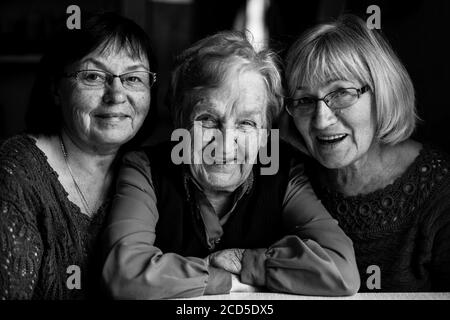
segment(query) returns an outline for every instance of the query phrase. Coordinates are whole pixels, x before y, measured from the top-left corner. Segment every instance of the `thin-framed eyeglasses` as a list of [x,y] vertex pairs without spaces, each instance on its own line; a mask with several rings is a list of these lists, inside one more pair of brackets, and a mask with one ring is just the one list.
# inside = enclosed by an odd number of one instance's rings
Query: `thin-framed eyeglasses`
[[131,91],[144,91],[152,87],[156,80],[156,73],[148,71],[133,71],[118,75],[113,74],[109,72],[101,70],[80,70],[73,73],[63,75],[66,77],[71,77],[73,78],[84,87],[96,89],[104,88],[106,84],[111,85],[115,77],[119,78],[124,88]]
[[322,98],[318,98],[306,96],[297,99],[291,98],[287,98],[286,109],[291,116],[306,116],[310,115],[314,112],[319,101],[324,101],[328,108],[335,113],[354,105],[361,95],[370,90],[370,85],[366,85],[360,88],[340,88],[329,93]]

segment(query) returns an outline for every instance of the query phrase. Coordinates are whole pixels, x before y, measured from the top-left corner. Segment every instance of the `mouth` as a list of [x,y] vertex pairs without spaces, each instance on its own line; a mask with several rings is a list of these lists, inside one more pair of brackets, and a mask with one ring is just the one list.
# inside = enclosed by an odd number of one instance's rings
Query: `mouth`
[[320,145],[325,146],[332,146],[336,145],[341,142],[347,138],[348,134],[336,134],[334,135],[322,135],[316,136],[316,140]]
[[236,164],[234,163],[213,163],[215,164],[207,165],[206,164],[206,168],[209,170],[207,171],[224,173],[230,172],[233,172],[236,168]]
[[238,159],[236,158],[231,158],[227,159],[215,159],[213,163],[212,164],[216,166],[225,166],[229,165],[236,164]]
[[130,116],[124,113],[115,113],[109,112],[111,113],[99,113],[94,115],[97,119],[105,121],[120,121],[125,119],[130,118]]

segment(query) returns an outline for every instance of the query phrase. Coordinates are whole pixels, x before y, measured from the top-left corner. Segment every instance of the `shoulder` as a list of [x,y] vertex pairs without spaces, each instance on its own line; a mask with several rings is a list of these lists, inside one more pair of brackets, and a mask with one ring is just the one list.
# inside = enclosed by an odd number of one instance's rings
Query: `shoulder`
[[[409,140],[391,148],[397,160],[398,175],[396,175],[403,184],[413,184],[421,190],[428,194],[438,191],[438,186],[444,187],[450,183],[450,156],[442,150],[433,146],[427,144],[423,144]],[[441,189],[440,191],[445,191]]]
[[149,159],[147,154],[145,150],[141,148],[142,149],[132,150],[134,151],[129,151],[123,155],[122,160],[121,159],[122,166],[131,166],[139,168],[148,166],[149,162]]
[[0,162],[3,168],[9,168],[13,169],[17,172],[19,170],[36,170],[37,167],[42,166],[43,160],[45,160],[45,156],[36,145],[36,141],[32,138],[24,134],[14,136],[2,141],[0,144]]
[[410,203],[416,203],[423,215],[424,223],[435,228],[443,224],[448,224],[450,221],[450,156],[441,149],[431,145],[424,144],[420,150],[419,153],[404,175],[405,183],[402,184],[403,192],[411,193],[417,200]]
[[25,135],[17,135],[0,142],[0,205],[1,209],[0,216],[0,224],[7,229],[3,229],[15,235],[19,230],[15,226],[23,228],[22,233],[34,223],[36,209],[39,205],[38,199],[39,195],[39,187],[34,178],[35,174],[41,172],[39,165],[43,159],[39,159],[39,154],[33,139]]
[[431,169],[443,169],[448,168],[450,161],[450,155],[441,149],[435,146],[428,144],[423,144],[412,140],[408,140],[394,147],[397,155],[400,155],[401,161],[409,166],[420,165],[424,166],[431,165]]
[[143,186],[154,186],[155,181],[168,175],[174,174],[175,170],[174,169],[175,165],[172,163],[171,156],[171,152],[173,144],[169,142],[165,142],[154,146],[143,146],[132,151],[127,152],[122,158],[118,179],[119,182],[126,182],[140,187],[140,189],[147,189]]
[[171,152],[174,144],[169,142],[165,142],[160,144],[152,146],[143,146],[134,150],[127,152],[122,158],[122,166],[131,166],[141,171],[146,171],[150,170],[150,167],[158,167],[164,164],[165,165],[172,163],[171,158]]
[[128,153],[124,154],[121,160],[121,164],[117,180],[117,184],[118,186],[124,183],[127,185],[132,185],[137,187],[142,190],[146,189],[145,185],[151,184],[151,177],[150,162],[146,152],[143,148],[140,148],[135,150],[127,152]]
[[43,164],[45,160],[44,155],[38,149],[33,139],[25,135],[17,135],[2,141],[0,145],[0,184],[1,194],[3,198],[7,197],[9,195],[14,197],[15,199],[21,195],[21,191],[33,185],[35,181],[36,174],[40,174],[43,170]]
[[[445,206],[448,215],[450,216],[450,155],[442,150],[436,147],[425,145],[419,158],[417,170],[419,175],[421,176],[421,181],[427,182],[428,188],[425,189],[430,191],[430,198],[434,200],[440,207]],[[421,187],[426,186],[422,182]]]
[[397,152],[402,154],[400,157],[407,168],[402,171],[401,176],[390,186],[386,187],[385,190],[394,191],[398,194],[402,195],[407,204],[417,208],[421,207],[423,212],[428,211],[433,215],[438,214],[441,210],[435,206],[443,207],[442,205],[448,206],[450,203],[450,157],[447,153],[440,149],[428,144],[422,144],[412,141],[409,141],[398,147]]
[[164,142],[159,144],[150,146],[142,146],[133,150],[127,152],[123,157],[123,161],[129,161],[141,163],[158,162],[165,161],[170,158],[172,150],[175,144],[170,142]]
[[425,200],[424,205],[422,209],[426,214],[423,218],[424,227],[426,232],[430,238],[434,238],[436,245],[441,246],[443,242],[448,251],[448,242],[450,235],[450,155],[439,148],[430,145],[426,145],[421,153],[421,160],[418,167],[418,172],[423,182],[418,187],[423,190],[422,196]]
[[21,162],[22,159],[27,160],[31,158],[35,157],[33,150],[36,146],[35,141],[31,138],[24,134],[13,136],[4,140],[1,140],[0,145],[0,161],[4,162],[7,161],[12,161]]
[[415,166],[414,166],[416,173],[420,175],[422,183],[428,182],[431,188],[433,185],[438,192],[450,192],[450,155],[438,148],[428,145],[423,145],[421,150],[415,161]]

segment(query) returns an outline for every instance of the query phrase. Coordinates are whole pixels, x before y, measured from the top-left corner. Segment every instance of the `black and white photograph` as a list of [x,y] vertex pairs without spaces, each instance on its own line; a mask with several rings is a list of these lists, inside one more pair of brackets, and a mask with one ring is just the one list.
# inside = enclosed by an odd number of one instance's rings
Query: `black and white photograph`
[[155,307],[169,318],[286,318],[306,300],[450,300],[450,104],[447,94],[450,89],[450,58],[447,43],[450,38],[450,1],[442,0],[425,1],[349,0],[284,1],[280,0],[43,0],[8,0],[0,2],[0,300],[106,301],[119,300],[170,300],[171,304]]

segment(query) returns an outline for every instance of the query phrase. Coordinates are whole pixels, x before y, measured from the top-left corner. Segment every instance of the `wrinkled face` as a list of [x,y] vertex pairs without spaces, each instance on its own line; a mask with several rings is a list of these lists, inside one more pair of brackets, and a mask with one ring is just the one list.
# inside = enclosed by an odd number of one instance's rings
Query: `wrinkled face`
[[191,121],[193,125],[190,130],[193,142],[193,158],[202,159],[200,164],[193,159],[190,169],[194,177],[205,190],[232,192],[247,179],[251,171],[266,131],[262,130],[266,123],[267,94],[263,78],[259,73],[249,70],[239,71],[231,70],[221,86],[215,89],[210,89],[203,93],[194,106],[191,116]]
[[[334,112],[326,105],[324,101],[319,101],[311,112],[297,113],[293,115],[294,122],[304,139],[306,146],[313,157],[324,166],[331,169],[336,169],[345,167],[354,163],[366,155],[374,142],[375,130],[375,114],[370,91],[360,95],[358,100],[351,106]],[[293,97],[295,99],[306,97],[322,98],[330,92],[343,88],[361,88],[362,84],[357,82],[347,81],[335,81],[326,85],[313,88],[301,87],[296,90]]]
[[[131,91],[124,88],[118,76],[101,88],[95,88],[84,85],[73,78],[64,78],[59,82],[55,99],[62,109],[64,125],[68,133],[75,142],[90,146],[96,149],[119,147],[133,137],[141,126],[148,112],[150,104],[150,88],[138,91]],[[125,49],[119,50],[106,50],[101,54],[96,50],[67,68],[65,72],[69,74],[81,70],[101,70],[117,75],[133,71],[149,71],[149,63],[146,58],[140,59],[132,59]]]

